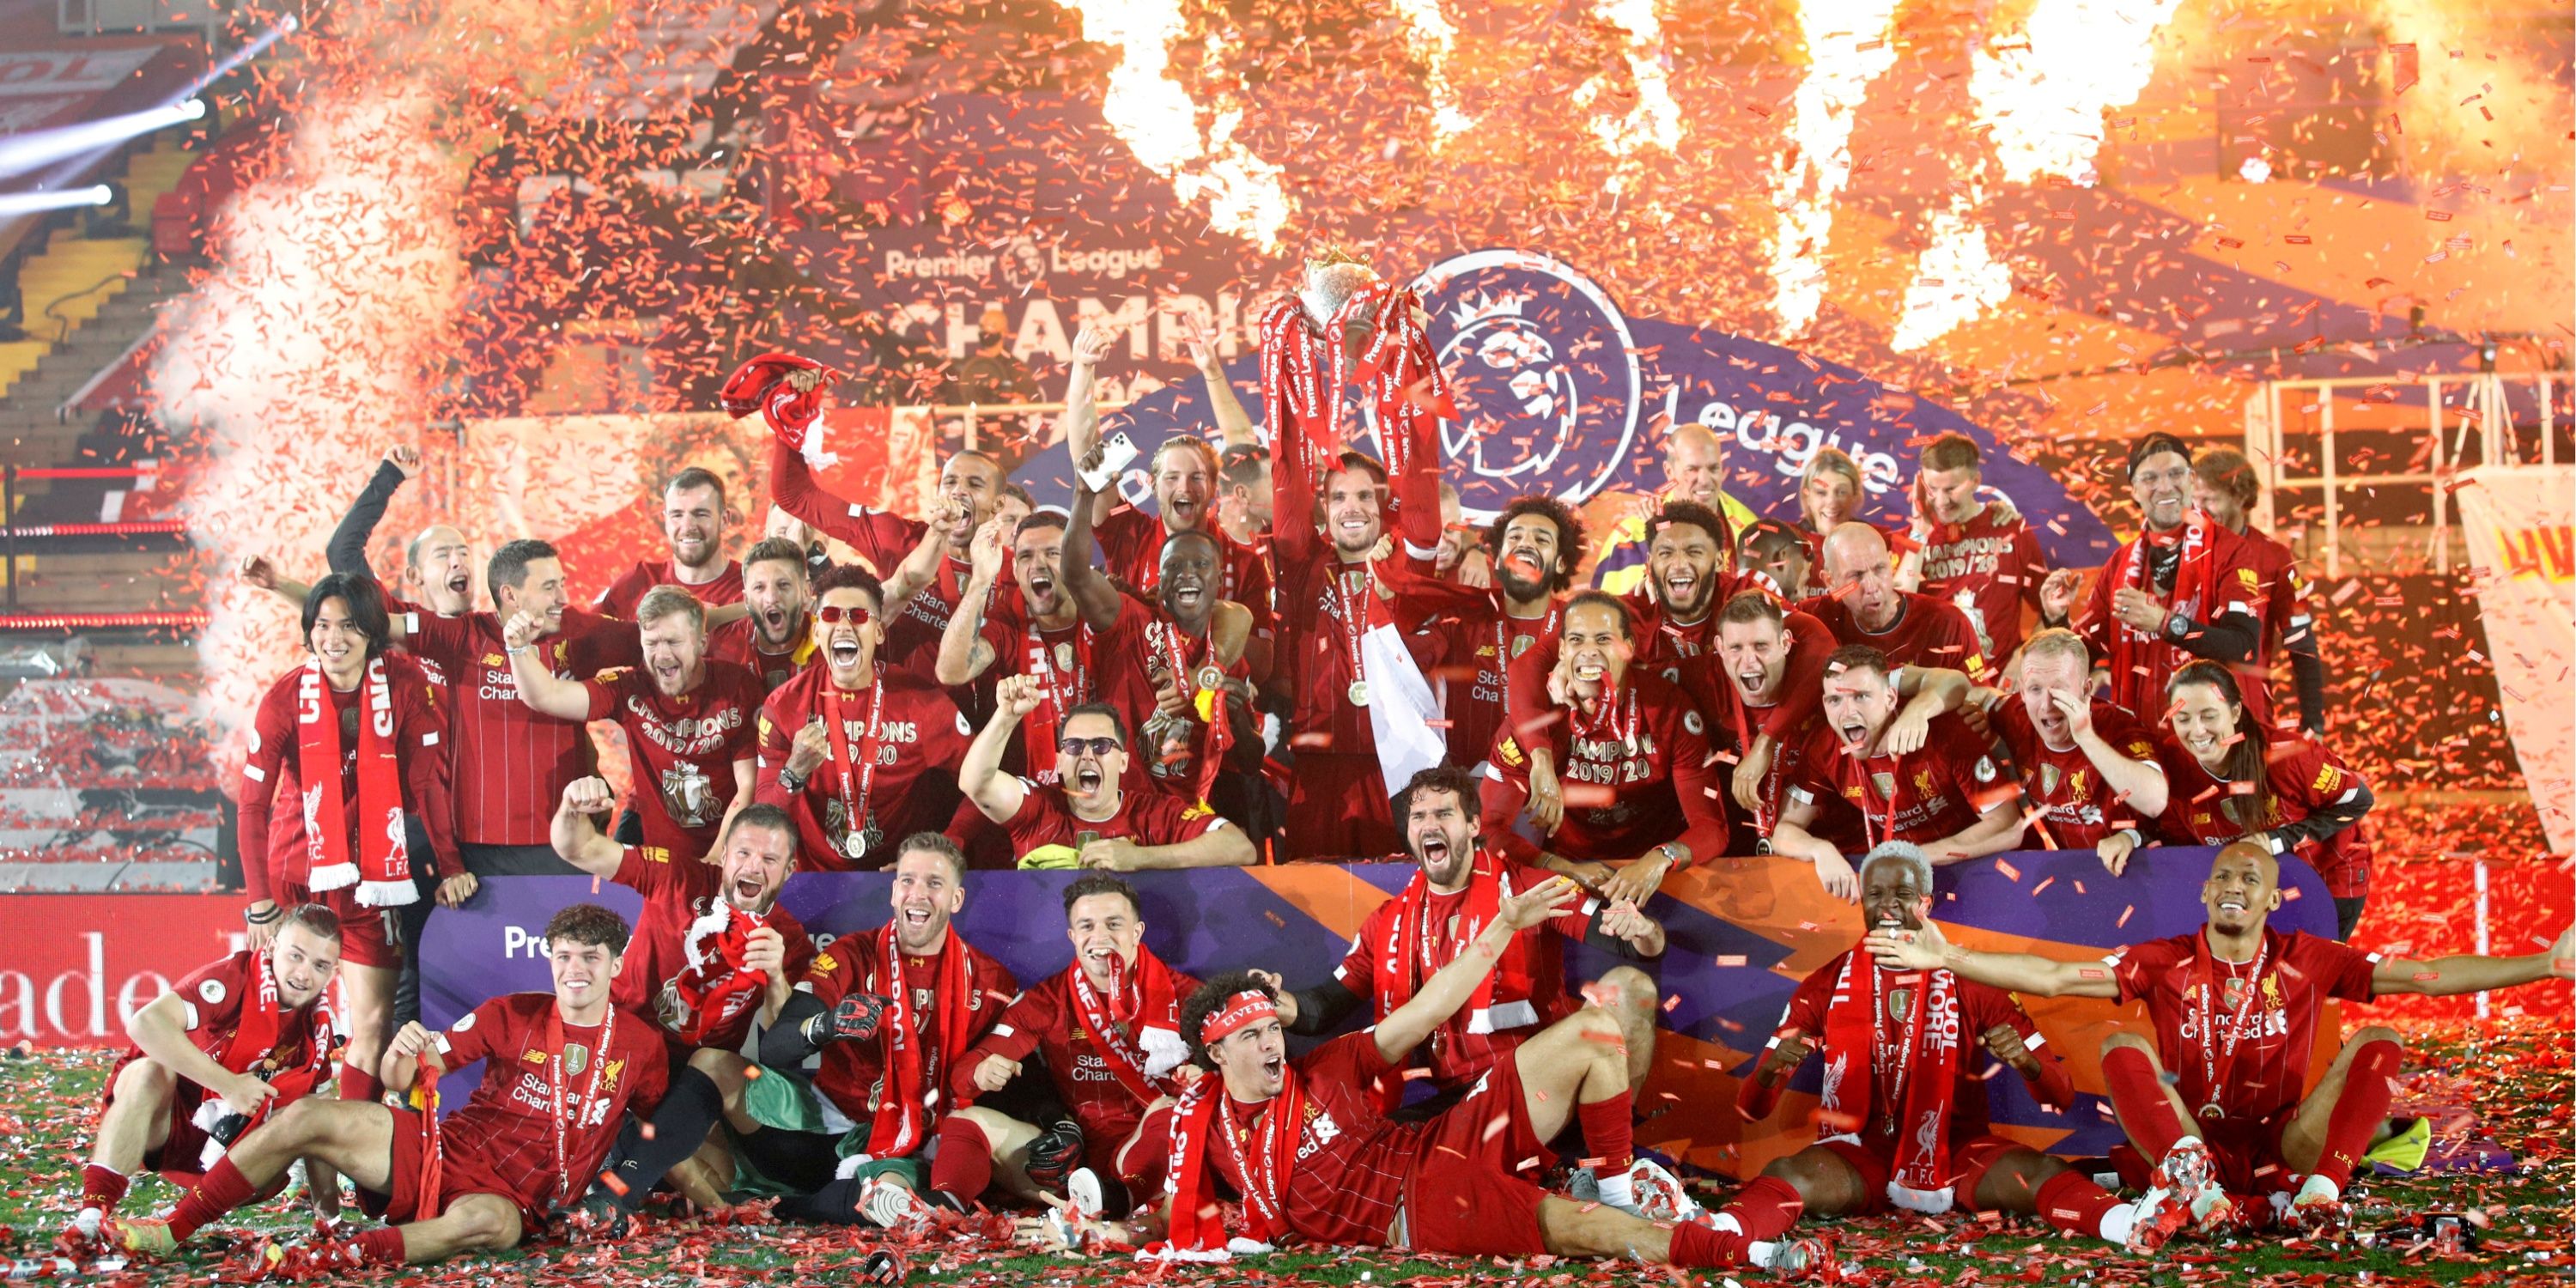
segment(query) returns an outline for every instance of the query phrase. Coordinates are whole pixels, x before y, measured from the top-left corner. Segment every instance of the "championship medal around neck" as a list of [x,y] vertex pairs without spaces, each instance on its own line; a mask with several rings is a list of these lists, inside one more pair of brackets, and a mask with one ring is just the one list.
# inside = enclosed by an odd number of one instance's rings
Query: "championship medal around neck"
[[1369,705],[1369,688],[1367,682],[1363,679],[1353,681],[1346,691],[1347,699],[1355,706],[1364,708]]

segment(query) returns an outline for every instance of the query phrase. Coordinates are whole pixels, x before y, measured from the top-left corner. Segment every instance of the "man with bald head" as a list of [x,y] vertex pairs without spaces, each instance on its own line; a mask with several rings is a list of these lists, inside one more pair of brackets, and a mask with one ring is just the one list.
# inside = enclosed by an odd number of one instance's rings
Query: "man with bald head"
[[[1693,422],[1675,426],[1667,437],[1661,464],[1665,489],[1655,498],[1658,502],[1681,500],[1704,506],[1724,517],[1729,530],[1739,532],[1757,520],[1751,509],[1727,493],[1724,486],[1724,452],[1719,438],[1708,426]],[[1650,537],[1646,513],[1623,517],[1613,528],[1594,571],[1593,586],[1619,594],[1634,591],[1648,575]]]
[[1846,522],[1829,531],[1823,543],[1822,571],[1827,593],[1802,603],[1800,609],[1823,622],[1841,645],[1865,644],[1886,654],[1892,664],[1958,670],[1981,684],[1989,678],[1989,668],[1973,624],[1957,606],[1946,601],[1897,588],[1890,549],[1883,534],[1866,523]]

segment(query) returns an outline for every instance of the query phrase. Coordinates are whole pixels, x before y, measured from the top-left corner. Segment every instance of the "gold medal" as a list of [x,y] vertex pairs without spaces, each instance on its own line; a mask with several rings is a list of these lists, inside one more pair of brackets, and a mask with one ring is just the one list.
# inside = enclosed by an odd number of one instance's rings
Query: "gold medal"
[[1055,656],[1057,668],[1068,673],[1074,671],[1076,658],[1075,651],[1070,642],[1055,644]]
[[2221,1106],[2213,1102],[2204,1105],[2198,1110],[2198,1115],[2201,1119],[2214,1122],[2220,1120],[2224,1115]]
[[1366,680],[1355,680],[1349,686],[1346,692],[1349,700],[1353,705],[1364,708],[1369,705],[1369,690]]
[[1225,677],[1223,670],[1215,665],[1208,665],[1199,669],[1195,677],[1197,685],[1201,690],[1217,690],[1223,688]]

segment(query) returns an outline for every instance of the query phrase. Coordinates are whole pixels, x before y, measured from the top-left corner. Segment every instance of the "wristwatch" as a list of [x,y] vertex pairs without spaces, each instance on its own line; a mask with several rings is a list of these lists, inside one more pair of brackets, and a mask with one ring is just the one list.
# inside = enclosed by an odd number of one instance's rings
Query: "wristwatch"
[[1683,870],[1688,868],[1690,860],[1682,854],[1675,844],[1668,842],[1655,846],[1655,851],[1663,856],[1675,871]]
[[778,780],[779,786],[790,794],[803,792],[808,776],[799,774],[792,770],[782,768]]

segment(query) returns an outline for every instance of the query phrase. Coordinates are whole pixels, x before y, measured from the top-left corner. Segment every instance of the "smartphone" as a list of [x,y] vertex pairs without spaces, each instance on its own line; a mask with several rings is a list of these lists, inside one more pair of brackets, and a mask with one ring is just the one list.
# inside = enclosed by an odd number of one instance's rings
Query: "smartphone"
[[1099,469],[1083,471],[1081,477],[1085,488],[1093,494],[1107,491],[1110,481],[1119,477],[1139,456],[1139,450],[1127,432],[1121,431],[1110,436],[1103,445],[1103,456]]

